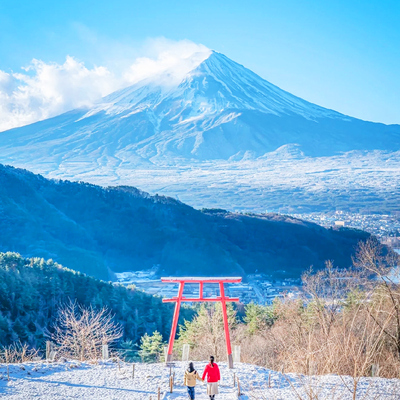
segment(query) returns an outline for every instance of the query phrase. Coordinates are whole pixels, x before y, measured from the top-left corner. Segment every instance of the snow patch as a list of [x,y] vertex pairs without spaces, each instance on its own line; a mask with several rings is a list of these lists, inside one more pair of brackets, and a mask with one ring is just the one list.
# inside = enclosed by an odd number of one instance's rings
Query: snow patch
[[[162,399],[187,400],[187,391],[183,379],[186,363],[176,362],[171,370],[175,373],[175,385],[173,393],[169,393],[169,378],[170,368],[162,364],[135,364],[135,377],[132,379],[132,364],[122,362],[118,363],[109,361],[92,364],[69,361],[52,363],[40,362],[9,365],[10,381],[7,381],[7,373],[5,364],[0,364],[0,395],[2,399],[24,400],[37,398],[43,400],[66,399],[90,400],[109,399],[121,400],[126,399],[143,400],[156,399],[159,387]],[[352,399],[352,395],[345,385],[352,387],[351,377],[340,377],[332,375],[320,376],[307,376],[296,374],[283,374],[250,364],[236,363],[233,370],[228,369],[226,363],[219,363],[221,373],[218,400],[237,400],[237,387],[233,387],[234,373],[240,381],[242,395],[239,399],[246,400],[277,399],[293,400],[306,397],[311,388],[316,398],[325,399],[338,398],[343,400]],[[361,378],[358,387],[357,398],[368,400],[379,398],[390,400],[396,400],[400,391],[400,379]],[[199,383],[196,387],[196,400],[208,400],[205,384]],[[206,362],[195,362],[195,367],[201,374],[205,368]]]

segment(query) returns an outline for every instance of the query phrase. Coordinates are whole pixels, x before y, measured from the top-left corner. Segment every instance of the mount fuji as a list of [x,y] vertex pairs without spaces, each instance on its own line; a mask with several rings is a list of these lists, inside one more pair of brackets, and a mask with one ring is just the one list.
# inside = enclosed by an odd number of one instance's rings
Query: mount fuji
[[104,97],[89,108],[74,110],[46,120],[0,133],[0,162],[26,168],[49,177],[88,181],[99,184],[127,184],[137,186],[145,190],[174,196],[194,206],[218,207],[256,211],[324,208],[373,208],[385,197],[388,211],[394,208],[398,200],[392,186],[399,184],[400,136],[400,125],[387,125],[359,120],[310,103],[282,90],[220,53],[210,51],[191,57],[199,63],[188,71],[180,74],[175,70],[168,70]]

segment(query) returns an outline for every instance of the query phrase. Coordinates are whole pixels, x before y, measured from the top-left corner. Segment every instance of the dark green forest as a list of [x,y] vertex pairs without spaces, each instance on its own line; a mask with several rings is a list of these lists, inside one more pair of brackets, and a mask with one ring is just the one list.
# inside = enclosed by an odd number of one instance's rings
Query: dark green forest
[[[46,261],[41,258],[24,258],[16,253],[0,253],[0,344],[4,346],[19,340],[36,348],[42,348],[46,339],[45,332],[50,329],[60,305],[76,300],[79,305],[90,306],[97,308],[107,307],[115,316],[115,321],[121,323],[124,329],[124,335],[123,340],[130,340],[137,343],[142,335],[158,330],[164,337],[168,337],[171,324],[173,308],[172,304],[163,304],[160,298],[148,295],[135,289],[104,282],[74,271],[64,268],[51,260]],[[191,318],[193,311],[182,308],[181,318]]]
[[326,260],[331,260],[339,267],[349,267],[359,241],[365,241],[370,235],[364,232],[348,229],[329,229],[290,217],[276,214],[246,215],[219,210],[197,210],[174,199],[162,196],[152,196],[133,187],[111,187],[105,188],[87,183],[49,180],[24,170],[0,165],[0,251],[15,251],[26,257],[40,257],[53,259],[67,267],[104,280],[114,280],[114,272],[149,269],[157,265],[159,275],[220,275],[243,276],[255,272],[299,278],[303,271],[312,266],[316,269],[322,268]]

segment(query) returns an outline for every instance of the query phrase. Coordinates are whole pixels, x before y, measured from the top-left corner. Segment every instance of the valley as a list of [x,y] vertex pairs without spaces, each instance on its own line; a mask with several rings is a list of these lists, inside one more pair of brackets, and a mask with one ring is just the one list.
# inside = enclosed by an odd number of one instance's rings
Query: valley
[[352,229],[341,228],[329,229],[288,216],[275,214],[236,213],[214,208],[198,210],[172,198],[158,195],[152,196],[133,187],[123,186],[105,188],[86,183],[47,179],[24,170],[0,165],[0,251],[16,251],[25,256],[51,258],[71,268],[101,279],[116,280],[115,273],[148,270],[156,266],[158,276],[169,274],[179,276],[183,274],[243,276],[257,272],[272,275],[276,279],[297,278],[312,265],[316,268],[322,268],[327,260],[333,260],[338,267],[349,267],[358,243],[371,237],[368,233]]

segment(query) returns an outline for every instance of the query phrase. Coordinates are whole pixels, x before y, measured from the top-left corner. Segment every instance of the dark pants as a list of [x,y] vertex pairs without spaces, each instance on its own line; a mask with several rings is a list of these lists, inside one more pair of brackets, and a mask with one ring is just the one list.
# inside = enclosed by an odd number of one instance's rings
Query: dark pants
[[187,387],[189,398],[192,400],[196,399],[195,398],[195,387],[191,387],[189,386]]

